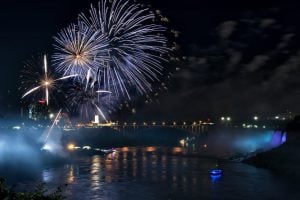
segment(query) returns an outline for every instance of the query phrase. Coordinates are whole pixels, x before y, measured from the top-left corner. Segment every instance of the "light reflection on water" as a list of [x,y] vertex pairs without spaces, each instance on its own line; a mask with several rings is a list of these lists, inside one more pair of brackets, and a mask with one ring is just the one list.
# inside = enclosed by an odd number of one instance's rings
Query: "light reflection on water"
[[[68,173],[67,180],[68,185],[69,184],[73,183],[75,179],[74,172],[74,166],[72,165],[67,166],[68,170],[69,168],[67,175]],[[49,181],[45,181],[46,183]]]
[[101,175],[100,162],[100,157],[98,156],[94,156],[92,159],[91,174],[92,178],[91,176],[91,184],[92,190],[95,190],[96,191],[100,189],[100,179]]
[[[73,163],[58,167],[43,170],[41,179],[35,182],[44,181],[50,187],[56,187],[61,184],[68,183],[65,193],[68,199],[131,199],[135,200],[162,199],[282,199],[288,192],[292,195],[289,199],[296,197],[300,197],[296,191],[288,189],[286,182],[279,177],[274,176],[268,171],[244,164],[223,162],[219,163],[224,171],[224,176],[217,179],[211,178],[209,174],[210,169],[215,166],[216,160],[210,159],[186,157],[176,155],[183,150],[180,148],[160,148],[156,147],[136,148],[129,148],[125,148],[117,149],[118,153],[114,155],[104,156],[81,157]],[[26,188],[34,183],[21,184],[22,188]]]

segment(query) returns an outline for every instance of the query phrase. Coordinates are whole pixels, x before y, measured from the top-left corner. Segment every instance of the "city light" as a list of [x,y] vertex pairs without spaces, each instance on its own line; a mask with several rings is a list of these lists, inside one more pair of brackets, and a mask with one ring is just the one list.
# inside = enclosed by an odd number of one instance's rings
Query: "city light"
[[183,139],[182,138],[179,142],[181,145],[182,146],[184,147],[185,145],[185,140]]
[[225,121],[225,117],[221,117],[221,120],[224,121]]
[[52,113],[50,113],[49,116],[50,119],[52,119],[56,116]]
[[256,121],[259,119],[258,116],[254,116],[253,119]]
[[75,149],[75,145],[71,143],[72,144],[68,144],[67,149],[70,150],[74,150]]

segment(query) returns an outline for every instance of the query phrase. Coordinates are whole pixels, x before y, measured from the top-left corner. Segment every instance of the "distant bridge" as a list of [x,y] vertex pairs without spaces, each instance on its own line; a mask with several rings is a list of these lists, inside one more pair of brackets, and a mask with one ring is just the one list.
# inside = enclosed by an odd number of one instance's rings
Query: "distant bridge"
[[125,122],[121,123],[117,122],[101,123],[94,123],[94,122],[86,124],[78,124],[77,127],[92,128],[99,128],[108,127],[117,131],[125,133],[126,132],[134,132],[146,129],[147,129],[170,128],[182,130],[192,134],[199,134],[207,132],[210,126],[214,125],[214,123],[210,122],[205,122],[200,121],[196,122],[189,123],[185,122],[173,122],[169,123],[165,122],[144,122],[140,123],[134,122]]

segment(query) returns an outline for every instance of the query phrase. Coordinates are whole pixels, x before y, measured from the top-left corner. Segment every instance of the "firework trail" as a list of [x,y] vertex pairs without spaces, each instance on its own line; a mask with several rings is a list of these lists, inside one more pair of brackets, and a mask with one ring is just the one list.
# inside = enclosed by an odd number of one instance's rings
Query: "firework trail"
[[[44,67],[43,73],[39,73],[38,70],[33,69],[37,66],[29,64],[27,68],[24,71],[23,69],[23,73],[22,77],[25,77],[25,81],[22,81],[22,84],[25,85],[29,84],[32,88],[28,90],[23,94],[22,99],[36,91],[40,89],[43,89],[45,93],[45,97],[47,105],[49,105],[49,89],[54,88],[57,81],[68,79],[74,77],[78,76],[76,75],[70,75],[59,78],[54,78],[48,71],[47,55],[44,55],[43,60],[43,69]],[[38,85],[36,86],[31,86],[33,85]]]
[[57,124],[57,121],[61,113],[62,109],[60,109],[53,122],[46,136],[44,143],[46,144],[49,137],[55,125],[56,122]]

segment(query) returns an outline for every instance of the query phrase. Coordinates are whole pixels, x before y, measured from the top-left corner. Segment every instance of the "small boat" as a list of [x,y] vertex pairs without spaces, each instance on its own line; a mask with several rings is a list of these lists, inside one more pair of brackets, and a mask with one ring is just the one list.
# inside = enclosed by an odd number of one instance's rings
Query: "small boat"
[[214,175],[212,176],[217,175],[215,176],[219,175],[222,175],[223,174],[223,170],[219,169],[213,169],[210,171],[210,175]]

